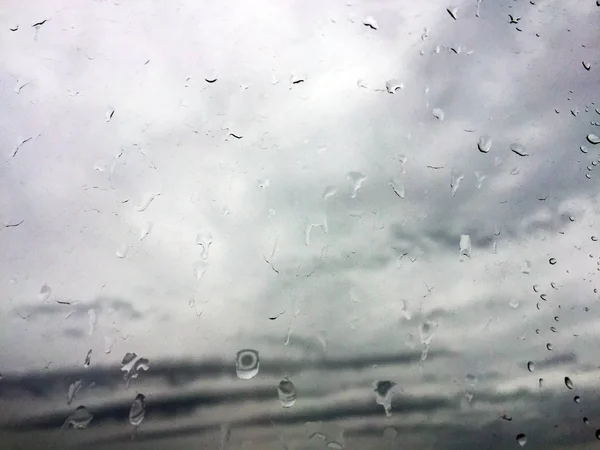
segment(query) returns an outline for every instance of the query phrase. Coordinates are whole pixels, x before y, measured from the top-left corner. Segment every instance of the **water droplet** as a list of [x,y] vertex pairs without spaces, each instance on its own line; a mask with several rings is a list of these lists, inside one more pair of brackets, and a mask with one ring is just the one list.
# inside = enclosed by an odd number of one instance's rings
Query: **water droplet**
[[536,329],[535,332],[535,333],[539,335],[540,333],[540,329]]
[[112,118],[113,117],[115,112],[114,108],[110,107],[106,110],[105,115],[106,122],[109,122]]
[[540,294],[540,296],[541,300],[546,301],[547,301],[547,294]]
[[464,178],[464,174],[452,172],[451,174],[451,178],[450,185],[453,198],[454,197],[459,187],[460,183]]
[[555,290],[558,290],[559,289],[557,283],[556,283],[552,281],[553,282],[550,282],[551,287]]
[[399,197],[403,199],[405,198],[405,193],[404,184],[402,180],[396,179],[392,179],[389,183],[389,185],[394,193]]
[[207,232],[199,232],[196,237],[196,244],[202,246],[202,251],[200,255],[201,259],[206,260],[209,255],[209,248],[213,242],[213,238],[211,233]]
[[574,402],[578,404],[582,401],[581,400],[580,396],[575,396],[574,398]]
[[323,200],[325,200],[334,195],[337,194],[338,190],[338,187],[334,185],[330,185],[325,188],[325,189],[322,196]]
[[470,258],[472,249],[470,235],[461,235],[459,245],[459,256],[464,256]]
[[535,284],[532,287],[534,292],[538,293],[539,291],[539,285]]
[[513,175],[518,175],[520,172],[520,168],[518,167],[514,167],[510,170],[510,174]]
[[130,424],[136,427],[140,425],[143,421],[145,416],[145,396],[140,393],[136,397],[130,409],[129,416],[129,420]]
[[149,369],[149,360],[146,358],[140,357],[135,353],[131,353],[127,352],[123,358],[121,364],[121,371],[125,372],[124,377],[127,383],[127,386],[129,386],[131,380],[137,378],[141,370],[146,371]]
[[87,427],[93,419],[94,416],[89,412],[85,406],[78,406],[72,414],[68,416],[63,426],[63,428],[71,427],[77,429],[83,429]]
[[128,252],[128,245],[124,244],[116,250],[115,255],[119,258],[121,259],[125,258]]
[[594,134],[588,134],[586,138],[588,141],[590,143],[595,145],[600,143],[600,137]]
[[588,179],[591,179],[591,174],[590,173],[586,173],[585,177]]
[[509,306],[514,309],[516,309],[518,308],[520,304],[519,302],[515,300],[511,300],[509,303]]
[[529,260],[525,260],[522,264],[521,268],[521,272],[524,274],[530,274],[531,268],[531,263]]
[[87,353],[84,363],[84,367],[89,367],[91,362],[92,349],[89,349],[89,350]]
[[433,116],[443,122],[445,115],[444,111],[440,108],[434,108],[432,111]]
[[575,117],[577,117],[579,113],[579,110],[577,108],[573,108],[572,110],[571,108],[571,114]]
[[567,388],[571,390],[573,389],[573,384],[572,380],[569,377],[565,377],[564,380],[564,382]]
[[598,237],[594,236],[591,236],[591,240],[595,242],[598,241]]
[[343,450],[343,445],[340,443],[336,441],[332,441],[328,442],[326,447],[333,450]]
[[583,61],[582,64],[584,68],[588,71],[591,69],[591,64],[589,62]]
[[554,265],[557,263],[557,259],[553,257],[549,259],[549,264]]
[[90,336],[94,333],[98,320],[98,318],[96,310],[92,308],[88,310],[89,333],[89,337]]
[[477,146],[480,152],[484,153],[488,153],[491,149],[492,145],[492,139],[489,135],[485,135],[480,137],[478,141]]
[[587,425],[589,424],[589,419],[587,417],[583,417],[583,419],[582,419],[584,424]]
[[535,370],[535,366],[534,362],[530,361],[527,363],[527,367],[530,372],[533,372]]
[[516,440],[518,444],[522,447],[526,445],[527,441],[527,438],[525,434],[521,433],[516,436]]
[[306,75],[302,73],[292,73],[290,77],[290,90],[292,85],[297,85],[306,81]]
[[385,86],[388,93],[393,94],[398,90],[399,90],[403,89],[404,85],[403,83],[396,79],[391,79],[387,81],[386,80]]
[[110,336],[104,336],[104,350],[105,354],[110,354],[112,350],[112,347],[114,343],[114,338]]
[[516,154],[523,157],[529,156],[529,154],[524,146],[518,143],[513,143],[511,144],[510,145],[510,150]]
[[147,193],[142,199],[142,200],[139,205],[135,208],[138,212],[142,212],[145,211],[155,198],[161,195],[160,193]]
[[551,343],[547,343],[546,346],[547,350],[552,351],[553,347]]
[[392,398],[396,384],[395,382],[389,381],[378,381],[373,384],[376,397],[376,404],[383,406],[386,416],[390,417],[391,415]]
[[479,189],[482,187],[483,182],[487,177],[488,176],[477,171],[474,172],[477,181],[476,188]]
[[297,399],[297,395],[295,387],[291,380],[286,377],[278,384],[277,389],[278,397],[282,407],[286,408],[290,408],[295,404]]
[[147,221],[142,227],[140,233],[140,238],[141,242],[143,240],[149,235],[153,228],[153,222],[149,221]]
[[556,327],[552,326],[551,325],[550,330],[553,332],[557,332],[557,331]]
[[49,300],[52,294],[52,290],[50,286],[49,286],[45,284],[41,287],[40,291],[38,295],[38,299],[45,302],[45,301]]
[[538,383],[538,388],[541,389],[543,388],[544,381],[543,378],[539,378]]
[[247,380],[252,378],[258,374],[259,370],[259,354],[257,351],[250,349],[244,349],[237,352],[236,359],[236,375],[241,379]]
[[595,431],[595,435],[596,439],[600,440],[600,429],[598,429]]
[[367,82],[362,79],[358,79],[357,82],[357,86],[361,88],[367,89],[369,86]]
[[347,177],[352,184],[353,190],[352,195],[351,193],[351,198],[356,198],[357,194],[357,191],[362,187],[362,183],[367,179],[366,175],[356,171],[352,171],[347,174]]
[[583,153],[588,153],[588,148],[586,146],[582,145],[580,147],[580,151]]
[[79,390],[83,387],[83,380],[80,379],[70,384],[69,389],[68,387],[67,401],[67,405],[70,405],[74,399]]
[[368,16],[363,20],[363,24],[368,27],[374,30],[377,30],[378,28],[378,24],[376,20],[372,16]]
[[449,7],[448,6],[447,11],[451,17],[455,20],[457,20],[458,16],[458,8],[454,7]]

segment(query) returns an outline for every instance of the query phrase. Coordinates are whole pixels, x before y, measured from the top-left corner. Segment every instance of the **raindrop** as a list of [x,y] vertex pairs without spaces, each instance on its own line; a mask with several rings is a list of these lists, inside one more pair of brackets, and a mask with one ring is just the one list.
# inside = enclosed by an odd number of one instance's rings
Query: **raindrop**
[[70,384],[69,389],[68,387],[67,401],[67,405],[70,405],[74,399],[79,390],[83,387],[83,380],[80,379]]
[[596,439],[600,440],[600,429],[598,429],[595,431],[595,435]]
[[532,288],[533,288],[533,291],[537,293],[538,291],[539,293],[539,285],[535,284],[534,284]]
[[544,301],[547,301],[547,294],[540,294],[540,298]]
[[67,428],[70,427],[78,429],[83,429],[87,427],[93,419],[94,416],[89,412],[85,406],[78,406],[72,414],[68,416],[68,417],[63,425],[63,428]]
[[554,290],[558,290],[558,286],[557,283],[556,283],[552,281],[550,284],[551,286]]
[[392,398],[396,384],[395,382],[389,381],[378,381],[373,384],[376,397],[376,404],[383,406],[386,416],[390,417],[391,415]]
[[91,362],[92,349],[89,349],[89,350],[87,353],[84,363],[84,367],[89,367]]
[[557,259],[553,257],[549,259],[549,264],[554,265],[557,263]]
[[540,332],[540,329],[536,329],[535,331],[537,335],[538,334],[539,336]]
[[106,122],[109,122],[112,118],[113,117],[115,112],[114,108],[110,107],[105,113],[105,116]]
[[518,175],[520,172],[520,168],[518,167],[514,167],[510,170],[510,174],[513,175]]
[[38,299],[41,301],[48,301],[52,294],[52,290],[50,286],[49,286],[45,284],[41,287],[39,294],[38,295]]
[[290,408],[295,404],[297,399],[297,395],[295,387],[291,380],[286,377],[278,384],[277,389],[278,397],[282,407],[286,408]]
[[88,310],[88,316],[89,332],[89,336],[90,336],[94,333],[96,326],[98,322],[98,316],[96,310],[92,308]]
[[582,145],[580,147],[580,151],[583,153],[588,153],[588,148],[586,146]]
[[448,6],[447,11],[451,17],[455,20],[457,20],[458,16],[458,8],[454,7],[449,7]]
[[553,332],[557,332],[557,331],[556,327],[552,326],[551,325],[550,330]]
[[575,396],[574,398],[574,402],[578,404],[582,401],[581,400],[580,396]]
[[551,351],[552,349],[553,348],[551,343],[547,343],[546,346],[547,350]]
[[325,188],[325,189],[322,196],[323,200],[325,200],[335,195],[338,191],[338,187],[334,185],[330,185]]
[[121,364],[121,371],[125,372],[124,377],[127,383],[127,386],[129,386],[131,380],[137,378],[141,370],[146,371],[149,369],[149,359],[140,357],[135,353],[131,353],[127,352],[123,358]]
[[527,441],[527,438],[525,434],[521,433],[516,436],[516,440],[518,444],[522,447],[526,445]]
[[530,361],[527,363],[527,367],[530,372],[533,372],[535,370],[535,366],[534,362]]
[[483,182],[487,177],[488,176],[477,171],[474,172],[477,181],[476,188],[479,189],[482,187]]
[[484,135],[479,138],[477,145],[478,149],[483,153],[487,153],[491,150],[492,144],[492,139],[489,135]]
[[470,258],[472,249],[470,235],[461,235],[459,245],[459,256],[464,256]]
[[241,379],[247,380],[252,378],[258,374],[259,370],[259,354],[257,351],[250,349],[244,349],[237,352],[236,359],[236,375]]
[[161,195],[160,193],[147,193],[142,199],[142,200],[139,205],[135,208],[138,212],[142,212],[145,211],[155,198]]
[[365,89],[369,87],[367,83],[367,82],[362,79],[358,79],[357,82],[357,86],[361,88],[365,88]]
[[590,143],[595,145],[600,143],[600,137],[594,134],[588,134],[586,138],[588,141]]
[[531,268],[531,263],[529,260],[525,260],[522,264],[521,268],[521,272],[524,274],[530,274]]
[[464,174],[454,173],[454,171],[451,175],[450,188],[451,186],[452,196],[454,197],[459,187],[461,180],[464,179]]
[[123,245],[116,250],[115,254],[118,258],[122,259],[126,257],[128,251],[128,247],[127,245]]
[[445,116],[445,114],[443,110],[439,108],[434,108],[432,111],[433,116],[441,121],[443,121]]
[[582,64],[584,68],[588,71],[591,69],[591,64],[589,62],[583,61]]
[[544,382],[543,378],[539,378],[538,383],[538,388],[541,389],[543,388],[543,384]]
[[376,20],[372,16],[368,16],[363,20],[363,24],[368,27],[374,30],[377,30],[378,28],[378,24]]
[[587,417],[583,417],[583,423],[586,425],[590,424],[589,423],[589,419]]
[[554,319],[557,323],[559,321],[559,317],[558,316],[554,316]]
[[399,197],[403,199],[405,198],[405,192],[404,185],[403,181],[396,179],[392,179],[389,183],[389,185],[395,194]]
[[591,175],[592,174],[588,173],[585,175],[587,179],[591,179]]
[[385,86],[388,93],[393,94],[398,90],[402,89],[405,85],[403,83],[396,79],[391,79],[387,81],[386,80]]
[[596,236],[591,236],[591,240],[595,242],[599,240],[598,239]]
[[362,183],[367,179],[366,175],[356,171],[352,171],[347,174],[347,177],[352,184],[353,190],[352,195],[351,193],[351,198],[356,198],[357,194],[357,191],[362,187]]
[[129,416],[129,420],[130,424],[136,427],[140,425],[143,421],[145,416],[145,396],[140,393],[136,397],[130,409]]
[[523,157],[528,156],[529,156],[529,154],[524,146],[518,143],[514,143],[510,144],[510,150],[516,154]]
[[573,384],[572,380],[569,377],[565,377],[564,380],[564,382],[567,388],[571,390],[573,389]]
[[140,240],[143,240],[149,235],[153,228],[153,222],[149,221],[147,221],[142,227],[140,233]]
[[331,441],[329,442],[328,442],[326,447],[333,450],[343,450],[343,445],[336,441]]
[[306,77],[304,74],[300,74],[292,73],[292,74],[290,77],[290,84],[292,85],[296,85],[302,83],[303,83],[306,81]]
[[200,255],[202,260],[206,260],[209,255],[209,248],[213,242],[213,238],[211,233],[207,232],[198,232],[196,238],[196,244],[202,246],[202,251]]

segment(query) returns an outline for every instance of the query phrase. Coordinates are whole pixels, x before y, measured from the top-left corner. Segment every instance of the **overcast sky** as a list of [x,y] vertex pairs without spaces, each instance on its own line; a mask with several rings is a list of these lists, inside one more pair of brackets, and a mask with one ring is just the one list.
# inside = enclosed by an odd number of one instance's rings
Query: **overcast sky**
[[[592,404],[598,382],[598,296],[595,292],[599,263],[598,151],[585,137],[600,131],[598,28],[600,9],[593,0],[420,2],[406,1],[124,1],[8,0],[0,12],[0,271],[0,421],[55,430],[73,408],[65,403],[68,385],[81,377],[97,386],[81,390],[75,403],[94,407],[98,418],[73,443],[114,438],[114,445],[131,443],[126,416],[137,390],[148,396],[148,417],[137,439],[144,448],[180,447],[220,448],[221,423],[232,427],[228,448],[315,448],[337,440],[349,448],[395,448],[385,428],[394,426],[406,448],[516,447],[517,433],[526,433],[528,448],[582,448],[594,444],[600,409]],[[251,382],[235,379],[235,352],[246,347],[260,352],[261,372]],[[127,391],[118,366],[127,351],[150,359],[150,367]],[[298,389],[299,402],[289,411],[282,411],[273,388],[285,376],[291,376]],[[391,419],[376,402],[372,384],[379,379],[397,382]],[[307,441],[306,421],[322,421],[345,432],[322,442]],[[183,414],[186,405],[193,409],[218,393],[215,407]],[[72,439],[47,432],[48,442]],[[84,372],[83,361],[92,348],[91,367]],[[565,387],[565,375],[575,382],[575,390]],[[183,415],[174,428],[173,410]],[[124,426],[114,423],[124,413]]]

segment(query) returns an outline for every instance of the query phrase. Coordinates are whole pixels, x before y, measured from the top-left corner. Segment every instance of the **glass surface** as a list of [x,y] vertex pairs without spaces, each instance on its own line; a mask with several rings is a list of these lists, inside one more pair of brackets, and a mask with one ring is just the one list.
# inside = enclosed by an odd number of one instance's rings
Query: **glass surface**
[[599,381],[599,274],[600,8],[595,0],[333,1],[3,0],[0,17],[0,449],[416,449],[597,448],[600,436]]

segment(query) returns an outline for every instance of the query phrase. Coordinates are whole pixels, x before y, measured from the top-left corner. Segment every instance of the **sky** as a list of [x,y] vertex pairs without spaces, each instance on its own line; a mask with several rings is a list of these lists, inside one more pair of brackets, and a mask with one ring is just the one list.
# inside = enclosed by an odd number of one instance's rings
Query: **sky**
[[[485,442],[485,448],[520,447],[515,436],[525,434],[527,448],[586,448],[596,444],[595,430],[600,427],[597,407],[598,273],[600,267],[597,188],[599,113],[598,7],[594,1],[523,0],[443,2],[377,1],[88,1],[77,5],[63,0],[7,1],[0,14],[0,303],[0,427],[9,448],[33,448],[41,439],[52,448],[165,448],[306,448],[460,448]],[[236,378],[235,354],[243,348],[260,352],[260,373],[250,381]],[[149,368],[127,387],[119,364],[128,351],[149,359]],[[127,414],[138,391],[147,397],[147,416],[132,442]],[[96,415],[87,429],[66,434],[59,428],[79,404]],[[298,403],[286,410],[278,403],[276,385],[288,376],[298,389]],[[376,402],[373,382],[395,382],[390,418]],[[84,383],[72,404],[66,404],[68,386],[79,379]],[[91,348],[90,367],[82,367]],[[510,149],[524,146],[523,157]]]

